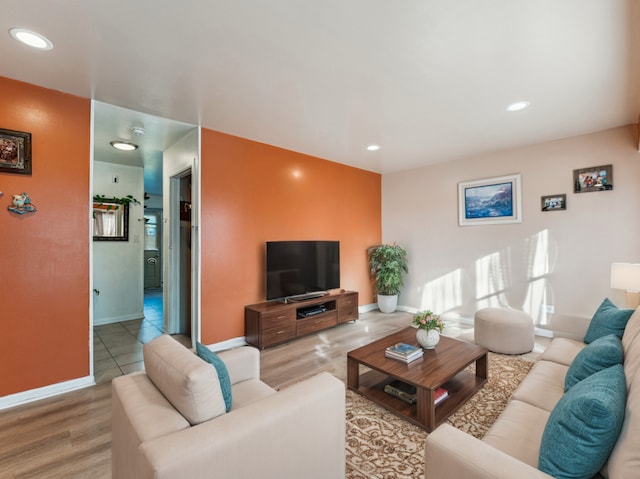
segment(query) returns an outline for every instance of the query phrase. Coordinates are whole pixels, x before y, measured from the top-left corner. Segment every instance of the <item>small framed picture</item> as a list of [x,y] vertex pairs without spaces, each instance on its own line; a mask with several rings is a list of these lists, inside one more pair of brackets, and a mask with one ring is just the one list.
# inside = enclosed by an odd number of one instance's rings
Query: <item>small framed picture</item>
[[521,208],[520,174],[463,182],[458,183],[459,221],[459,226],[465,226],[508,223],[520,223],[522,219]]
[[613,190],[613,169],[612,165],[604,165],[602,166],[596,166],[587,168],[579,169],[573,171],[574,193],[580,193]]
[[555,194],[557,195],[541,196],[541,208],[542,212],[547,211],[566,210],[566,194]]
[[31,175],[31,133],[17,131],[4,129],[0,129],[0,172]]

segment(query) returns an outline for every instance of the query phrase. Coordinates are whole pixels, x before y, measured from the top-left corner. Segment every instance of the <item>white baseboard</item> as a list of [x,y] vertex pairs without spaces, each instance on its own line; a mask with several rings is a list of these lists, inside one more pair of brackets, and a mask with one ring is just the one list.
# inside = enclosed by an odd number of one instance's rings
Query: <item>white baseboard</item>
[[221,351],[235,348],[248,345],[244,336],[242,337],[234,338],[220,342],[207,345],[207,347],[213,351]]
[[[375,303],[370,303],[370,304],[358,306],[359,313],[365,313],[373,311],[378,310],[378,305]],[[398,305],[396,308],[397,311],[408,312],[415,314],[418,310],[415,308],[407,307],[409,306]]]
[[361,313],[365,313],[376,310],[378,309],[377,304],[373,303],[365,305],[359,306],[358,307],[358,312]]
[[94,318],[93,326],[99,326],[126,321],[142,319],[144,318],[144,314],[142,313],[114,317],[102,318],[98,319]]
[[80,389],[95,385],[95,380],[91,375],[85,377],[76,379],[17,393],[6,396],[0,398],[0,410],[5,409],[24,404]]

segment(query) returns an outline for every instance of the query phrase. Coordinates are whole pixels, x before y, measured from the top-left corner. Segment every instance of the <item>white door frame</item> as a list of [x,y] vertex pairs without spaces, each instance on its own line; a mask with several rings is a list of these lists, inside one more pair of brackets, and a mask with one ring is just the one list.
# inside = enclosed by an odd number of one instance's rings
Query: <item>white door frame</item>
[[191,332],[192,346],[200,339],[200,312],[199,305],[200,285],[199,280],[200,274],[199,250],[200,246],[199,229],[199,183],[196,173],[195,164],[169,174],[169,213],[168,222],[169,236],[168,255],[168,276],[165,280],[164,297],[166,314],[164,323],[165,331],[170,334],[178,332],[180,311],[179,305],[181,277],[180,264],[180,213],[179,209],[180,199],[180,180],[189,174],[192,178],[191,197],[192,207],[191,216]]

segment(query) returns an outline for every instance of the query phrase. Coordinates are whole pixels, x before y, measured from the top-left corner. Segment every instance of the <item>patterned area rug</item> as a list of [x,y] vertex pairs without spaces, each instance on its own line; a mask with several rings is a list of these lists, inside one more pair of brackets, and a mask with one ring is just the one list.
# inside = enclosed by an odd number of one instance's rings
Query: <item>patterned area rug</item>
[[[347,432],[346,446],[347,452],[347,479],[422,479],[424,475],[424,454],[427,432],[402,419],[348,389],[346,398]],[[489,353],[489,378],[482,389],[449,418],[447,422],[475,437],[482,438],[504,408],[509,398],[532,367],[532,362],[516,357]],[[474,364],[469,369],[473,371]]]

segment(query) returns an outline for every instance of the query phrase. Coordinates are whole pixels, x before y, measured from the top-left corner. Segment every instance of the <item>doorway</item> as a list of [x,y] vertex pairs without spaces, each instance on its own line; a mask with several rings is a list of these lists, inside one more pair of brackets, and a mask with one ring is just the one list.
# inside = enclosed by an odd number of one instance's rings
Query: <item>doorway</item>
[[193,199],[192,176],[192,168],[188,167],[172,176],[169,181],[169,203],[170,209],[168,269],[173,272],[168,283],[167,299],[169,308],[167,316],[166,330],[170,334],[181,334],[194,338],[195,314],[194,302],[197,300],[194,288],[194,274],[197,267],[195,251],[196,251]]
[[177,219],[179,222],[179,242],[178,246],[179,252],[180,269],[179,282],[179,329],[177,333],[191,336],[192,310],[191,300],[192,294],[192,196],[191,182],[192,180],[191,170],[179,178],[179,214]]
[[[194,298],[186,297],[170,296],[165,293],[174,276],[182,276],[179,270],[168,268],[169,259],[167,231],[177,209],[170,212],[168,201],[170,178],[177,168],[184,168],[183,159],[194,170],[188,174],[197,182],[199,147],[199,130],[196,126],[92,101],[93,126],[91,194],[112,197],[133,196],[138,201],[130,208],[129,225],[129,241],[91,244],[91,285],[92,295],[89,316],[91,336],[90,349],[91,373],[97,381],[142,369],[142,345],[160,334],[172,332],[167,329],[169,310],[173,306],[184,309],[185,302],[190,319],[187,323],[186,345],[190,346],[193,332],[199,329],[195,315],[190,312],[199,308]],[[114,149],[109,143],[114,139],[122,139],[138,145],[138,149],[125,153]],[[182,343],[185,336],[176,336]]]

